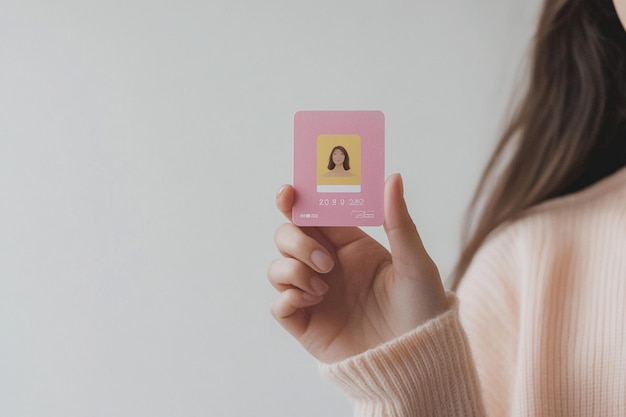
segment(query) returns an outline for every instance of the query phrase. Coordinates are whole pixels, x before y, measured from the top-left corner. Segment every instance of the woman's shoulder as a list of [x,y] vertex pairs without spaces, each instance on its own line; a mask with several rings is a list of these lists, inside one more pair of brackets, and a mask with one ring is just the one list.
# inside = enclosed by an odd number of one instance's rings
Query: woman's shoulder
[[474,257],[466,276],[479,276],[482,281],[488,275],[507,276],[519,276],[529,272],[533,265],[545,265],[554,262],[563,262],[565,255],[583,257],[592,262],[602,253],[603,248],[624,244],[626,240],[626,167],[587,188],[575,193],[550,200],[529,209],[515,219],[500,226],[491,233]]
[[549,200],[527,210],[515,219],[499,227],[489,236],[488,241],[503,235],[514,235],[520,238],[524,237],[531,238],[544,237],[552,232],[571,234],[579,230],[584,230],[589,226],[602,226],[598,223],[626,222],[626,167],[590,186],[577,192]]
[[561,216],[565,214],[592,213],[598,211],[602,212],[606,209],[617,209],[621,211],[626,210],[626,168],[622,168],[616,172],[592,185],[577,192],[549,200],[530,209],[521,218],[537,216],[552,215]]

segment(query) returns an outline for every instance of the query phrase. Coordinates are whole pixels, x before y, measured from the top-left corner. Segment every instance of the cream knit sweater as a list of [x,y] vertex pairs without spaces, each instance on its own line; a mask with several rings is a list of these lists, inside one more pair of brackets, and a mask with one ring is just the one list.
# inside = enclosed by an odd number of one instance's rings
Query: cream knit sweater
[[410,333],[375,349],[332,365],[321,365],[322,373],[341,386],[355,402],[356,416],[605,416],[626,416],[626,168],[613,175],[578,193],[550,201],[532,209],[522,218],[495,231],[478,253],[463,280],[457,296],[450,293],[451,310]]

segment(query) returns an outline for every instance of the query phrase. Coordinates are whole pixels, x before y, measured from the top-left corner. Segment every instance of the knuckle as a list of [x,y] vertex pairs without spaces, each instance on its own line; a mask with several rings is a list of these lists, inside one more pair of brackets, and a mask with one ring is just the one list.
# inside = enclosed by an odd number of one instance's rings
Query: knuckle
[[275,240],[277,239],[285,233],[292,229],[293,225],[290,223],[286,222],[286,223],[281,224],[277,229],[274,236]]
[[270,312],[274,319],[279,320],[280,316],[279,318],[278,310],[279,311],[277,304],[278,300],[275,300],[270,306]]
[[281,321],[288,315],[288,313],[293,295],[291,290],[286,290],[280,294],[274,301],[270,308],[270,311],[272,315],[276,320]]
[[281,258],[277,259],[270,263],[267,275],[271,282],[276,282],[282,280],[284,280],[288,277],[294,276],[298,273],[299,267],[300,262],[294,259],[290,258]]
[[270,281],[275,277],[276,273],[276,272],[281,261],[281,259],[275,259],[269,263],[267,270],[267,276]]
[[276,236],[276,245],[281,254],[286,257],[299,259],[300,258],[312,250],[312,244],[311,239],[294,226],[287,225],[284,229],[278,232]]

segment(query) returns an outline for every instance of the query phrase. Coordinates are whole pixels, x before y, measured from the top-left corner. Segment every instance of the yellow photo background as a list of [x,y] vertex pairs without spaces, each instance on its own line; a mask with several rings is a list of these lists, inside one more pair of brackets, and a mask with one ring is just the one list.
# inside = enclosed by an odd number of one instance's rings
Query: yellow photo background
[[[341,135],[333,134],[318,135],[317,142],[317,185],[361,185],[361,139],[359,135],[353,134],[343,134]],[[325,177],[323,175],[329,172],[328,167],[329,159],[332,149],[336,146],[343,146],[346,150],[349,156],[350,172],[353,176],[339,177]]]

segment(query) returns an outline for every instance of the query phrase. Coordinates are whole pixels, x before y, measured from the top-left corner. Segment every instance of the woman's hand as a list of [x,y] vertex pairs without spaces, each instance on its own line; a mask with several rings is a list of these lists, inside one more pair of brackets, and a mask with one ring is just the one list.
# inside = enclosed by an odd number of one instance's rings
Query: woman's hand
[[[272,305],[272,315],[318,360],[327,363],[339,361],[377,346],[410,331],[426,321],[444,312],[448,307],[444,289],[436,266],[426,252],[404,202],[402,178],[396,174],[388,179],[385,186],[385,217],[384,226],[391,249],[391,254],[382,246],[358,228],[300,228],[290,223],[282,225],[276,232],[275,242],[283,257],[270,264],[268,274],[269,280],[280,293]],[[284,185],[277,197],[277,206],[290,220],[294,196],[294,188]]]

